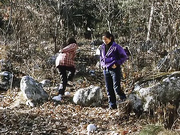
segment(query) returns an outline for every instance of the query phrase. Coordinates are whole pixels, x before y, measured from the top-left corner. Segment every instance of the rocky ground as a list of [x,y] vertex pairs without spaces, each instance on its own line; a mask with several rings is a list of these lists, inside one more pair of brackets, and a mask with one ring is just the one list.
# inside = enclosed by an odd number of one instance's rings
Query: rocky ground
[[107,99],[108,98],[104,98],[101,107],[83,107],[76,105],[72,102],[73,92],[68,96],[63,98],[63,102],[54,102],[50,100],[42,105],[32,108],[22,104],[12,109],[7,109],[12,103],[15,96],[17,92],[12,92],[9,96],[1,97],[1,111],[0,115],[1,123],[0,122],[1,130],[1,134],[87,134],[87,125],[92,123],[96,125],[97,129],[94,134],[111,134],[125,132],[131,134],[137,133],[141,130],[142,126],[147,124],[147,120],[142,118],[137,120],[136,116],[133,114],[129,117],[119,114],[118,110],[108,110]]
[[[140,134],[140,131],[147,125],[156,123],[155,119],[148,117],[146,113],[145,113],[138,117],[132,112],[128,115],[119,111],[121,109],[115,110],[108,110],[107,97],[105,91],[104,84],[101,73],[99,73],[98,77],[93,77],[93,76],[77,78],[75,79],[73,88],[67,88],[67,91],[70,92],[70,95],[64,97],[61,102],[55,102],[51,100],[52,96],[56,95],[56,91],[54,87],[46,87],[45,90],[50,96],[48,101],[42,104],[35,107],[30,107],[21,102],[17,105],[13,103],[22,97],[18,95],[19,89],[8,90],[7,92],[1,92],[0,101],[0,134],[9,134],[36,135],[40,134],[49,135],[55,135],[76,134],[83,135],[87,134],[87,126],[90,124],[94,124],[98,128],[90,134],[99,135],[126,135],[133,135]],[[97,84],[97,79],[102,81],[98,81],[101,88],[104,96],[100,107],[83,107],[79,105],[75,105],[72,100],[75,92],[78,88],[86,87],[92,84]],[[173,135],[179,134],[171,132]],[[161,131],[162,126],[158,131]],[[146,132],[142,133],[146,135]]]
[[[37,135],[41,134],[48,135],[70,135],[74,134],[83,135],[88,134],[87,128],[89,124],[95,124],[96,130],[89,134],[100,135],[147,135],[176,135],[180,134],[180,114],[179,99],[180,77],[180,72],[171,73],[169,72],[160,74],[143,70],[138,72],[134,71],[135,67],[131,62],[131,58],[123,67],[123,74],[122,87],[123,89],[129,97],[130,104],[120,104],[117,110],[108,110],[108,102],[102,72],[98,67],[97,61],[97,57],[94,52],[88,51],[92,49],[84,46],[80,48],[77,59],[77,74],[76,74],[73,87],[68,87],[66,91],[70,93],[63,97],[62,102],[53,102],[51,98],[57,94],[56,90],[59,82],[59,74],[52,68],[37,73],[33,71],[33,78],[35,75],[38,82],[33,81],[34,85],[32,86],[33,90],[41,91],[40,93],[36,93],[37,98],[42,91],[46,90],[48,100],[42,102],[34,107],[27,105],[27,99],[23,96],[24,87],[20,88],[20,81],[22,77],[29,73],[19,73],[18,71],[13,74],[9,72],[0,72],[0,134],[5,135],[21,135]],[[92,85],[99,86],[103,96],[100,106],[95,106],[91,105],[85,106],[78,105],[73,102],[73,98],[76,92],[80,89],[84,89]],[[54,57],[48,59],[50,64],[54,63]],[[38,81],[43,84],[43,88],[40,87]],[[147,110],[143,113],[142,108]],[[46,77],[46,81],[42,79]],[[162,95],[167,92],[169,94]],[[12,82],[12,75],[14,79]]]

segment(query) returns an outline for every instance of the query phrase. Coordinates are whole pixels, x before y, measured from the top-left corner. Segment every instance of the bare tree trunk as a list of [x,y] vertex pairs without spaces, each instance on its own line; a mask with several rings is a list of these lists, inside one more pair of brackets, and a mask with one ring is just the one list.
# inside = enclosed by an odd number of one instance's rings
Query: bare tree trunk
[[55,30],[54,43],[54,54],[56,54],[57,50],[57,44],[58,30],[60,22],[60,6],[61,2],[62,1],[58,0],[58,6],[57,4],[58,8],[58,15],[56,17],[56,23]]
[[10,12],[9,19],[7,27],[5,34],[5,46],[7,42],[7,35],[11,24],[12,18],[12,0],[10,0]]
[[111,34],[111,24],[109,20],[107,18],[108,28],[108,30]]
[[152,23],[153,16],[154,10],[154,3],[152,2],[150,15],[149,19],[148,28],[147,38],[146,41],[149,41],[150,40],[150,36]]
[[67,28],[66,39],[69,35],[69,18],[67,8],[68,10],[67,4],[67,0],[65,3],[66,13],[67,24]]
[[112,0],[109,0],[108,3],[108,19],[107,17],[108,29],[111,34],[111,23],[109,19],[110,17],[110,11],[111,13],[110,8],[110,1]]

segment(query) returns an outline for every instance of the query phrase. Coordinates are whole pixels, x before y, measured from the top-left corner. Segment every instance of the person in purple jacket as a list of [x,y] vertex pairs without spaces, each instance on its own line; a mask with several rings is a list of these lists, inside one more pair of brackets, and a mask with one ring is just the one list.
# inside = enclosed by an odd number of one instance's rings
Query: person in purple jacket
[[103,39],[104,45],[103,43],[100,49],[100,59],[101,65],[103,69],[103,72],[105,80],[106,88],[109,101],[109,108],[112,109],[117,109],[116,98],[115,91],[119,97],[121,101],[125,101],[126,100],[126,96],[122,90],[121,91],[121,87],[120,82],[122,77],[121,70],[121,66],[127,59],[128,58],[124,50],[120,45],[116,44],[114,40],[114,36],[110,33],[109,32],[105,32],[103,35]]

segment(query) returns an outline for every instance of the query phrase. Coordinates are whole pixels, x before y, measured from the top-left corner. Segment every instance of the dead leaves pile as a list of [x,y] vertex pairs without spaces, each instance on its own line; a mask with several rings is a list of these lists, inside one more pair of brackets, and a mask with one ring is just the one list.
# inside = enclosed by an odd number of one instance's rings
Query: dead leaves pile
[[0,123],[1,131],[0,129],[1,134],[55,134],[53,135],[60,134],[87,134],[86,128],[88,124],[93,123],[97,125],[97,131],[93,134],[106,134],[119,133],[123,131],[134,132],[132,131],[137,131],[141,124],[135,123],[136,120],[132,117],[128,120],[129,121],[120,119],[118,111],[111,111],[104,109],[100,107],[94,108],[83,107],[72,104],[60,104],[56,105],[50,101],[45,104],[39,107],[31,108],[27,108],[24,106],[19,107],[12,110],[9,109],[1,110],[0,117],[1,121]]
[[[146,116],[138,118],[132,113],[128,115],[118,111],[119,110],[108,110],[108,103],[106,93],[105,91],[103,78],[101,73],[96,73],[96,76],[87,77],[79,78],[74,82],[76,82],[74,90],[70,89],[66,89],[70,92],[70,96],[64,97],[62,102],[54,102],[51,100],[39,106],[32,108],[27,107],[26,105],[22,104],[12,109],[7,108],[12,104],[14,100],[17,95],[17,89],[9,93],[4,93],[4,95],[0,97],[0,134],[5,135],[5,134],[32,135],[37,135],[41,134],[48,135],[70,135],[74,134],[85,135],[87,134],[87,126],[90,124],[96,124],[97,130],[91,134],[98,135],[113,135],[117,134],[126,135],[124,134],[131,135],[135,135],[139,133],[143,126],[148,124],[149,122]],[[74,93],[78,88],[87,87],[92,84],[96,85],[98,81],[98,85],[102,88],[104,97],[101,107],[82,107],[73,103],[72,100]],[[54,96],[53,91],[50,87],[47,91],[51,97]]]
[[[109,135],[117,133],[126,134],[131,134],[138,133],[143,125],[146,125],[146,120],[142,119],[137,120],[135,116],[131,115],[128,119],[119,113],[118,110],[108,110],[107,100],[106,96],[101,107],[82,107],[78,105],[73,104],[72,100],[73,96],[73,92],[71,92],[71,95],[67,97],[64,97],[62,102],[58,103],[51,101],[51,100],[39,106],[32,108],[27,107],[26,105],[22,104],[12,109],[8,109],[8,106],[10,106],[13,100],[10,97],[2,99],[0,105],[1,105],[0,112],[0,134],[4,134],[33,135],[41,134],[52,135],[57,135],[61,134],[65,135],[77,134],[83,135],[87,134],[87,126],[92,123],[97,126],[97,130],[91,134],[98,135],[102,135],[106,134]],[[4,101],[7,105],[2,106]],[[16,95],[16,91],[14,94]]]

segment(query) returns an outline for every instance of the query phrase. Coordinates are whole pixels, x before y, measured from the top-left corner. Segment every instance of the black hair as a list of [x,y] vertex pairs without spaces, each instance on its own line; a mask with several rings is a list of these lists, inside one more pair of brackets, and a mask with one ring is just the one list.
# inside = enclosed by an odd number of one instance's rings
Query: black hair
[[102,35],[106,37],[109,39],[111,39],[112,42],[116,41],[114,39],[113,33],[112,35],[111,33],[107,31],[108,32],[106,32]]
[[76,44],[77,43],[75,39],[72,37],[67,40],[67,45],[69,45],[75,43]]

